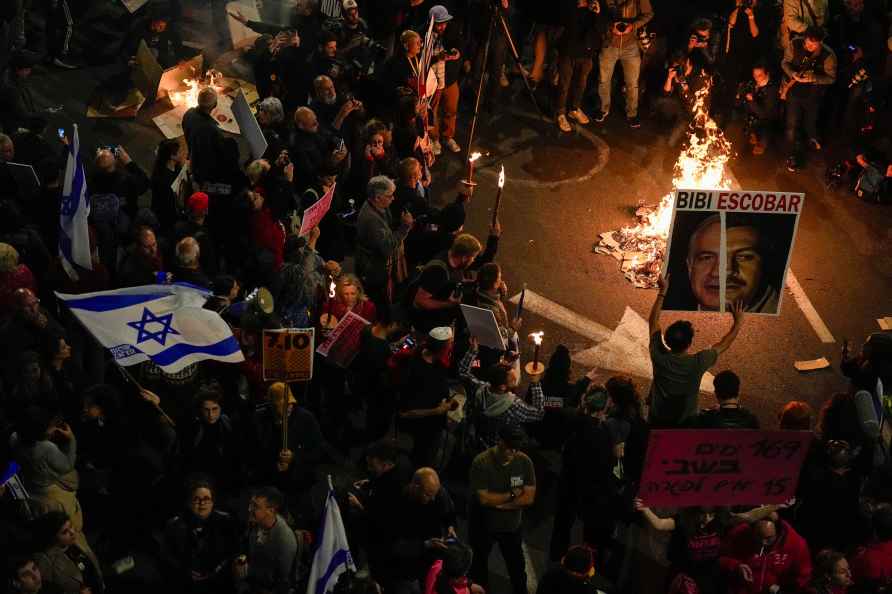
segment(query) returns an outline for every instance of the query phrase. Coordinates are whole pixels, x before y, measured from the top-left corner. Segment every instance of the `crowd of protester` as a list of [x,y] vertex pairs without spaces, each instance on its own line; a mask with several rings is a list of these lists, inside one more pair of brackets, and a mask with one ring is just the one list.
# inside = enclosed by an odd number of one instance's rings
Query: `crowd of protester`
[[[890,336],[873,335],[862,351],[843,357],[850,391],[832,395],[818,413],[797,399],[785,403],[771,427],[815,433],[794,498],[781,506],[650,509],[636,496],[650,429],[758,429],[760,420],[741,403],[741,380],[720,357],[732,346],[746,315],[734,310],[730,332],[710,349],[690,353],[694,330],[688,321],[660,328],[664,281],[650,316],[652,386],[618,375],[600,384],[596,372],[574,379],[567,347],[557,346],[542,373],[522,373],[518,335],[524,325],[509,302],[498,259],[501,224],[494,218],[486,239],[463,232],[474,186],[441,187],[437,161],[463,151],[455,121],[472,106],[481,70],[489,70],[483,109],[495,112],[518,76],[528,76],[539,98],[547,94],[559,129],[603,121],[621,105],[631,129],[668,120],[667,143],[682,143],[698,96],[709,91],[711,113],[721,124],[741,123],[743,146],[756,157],[780,145],[792,171],[801,168],[806,150],[822,151],[821,134],[839,130],[852,148],[844,171],[865,199],[882,201],[890,189],[889,131],[874,124],[888,109],[889,7],[867,0],[809,0],[661,3],[644,0],[560,0],[555,6],[510,1],[373,3],[344,0],[331,17],[313,0],[280,11],[268,1],[257,22],[210,2],[221,47],[228,18],[262,34],[246,52],[260,96],[256,116],[269,145],[263,158],[251,160],[211,117],[219,96],[205,87],[183,118],[184,139],[161,141],[152,168],[142,168],[122,146],[105,146],[87,155],[92,269],[66,270],[56,254],[68,137],[47,132],[47,115],[36,107],[28,80],[36,64],[28,11],[45,11],[46,60],[67,70],[73,24],[66,0],[32,4],[18,0],[0,7],[4,67],[0,98],[0,460],[7,469],[0,492],[0,537],[9,592],[94,594],[164,588],[187,592],[304,592],[329,476],[332,472],[358,571],[339,580],[339,593],[499,592],[490,582],[490,551],[498,544],[513,594],[528,594],[527,514],[554,516],[547,571],[538,582],[539,594],[646,591],[647,572],[629,534],[666,534],[656,592],[835,593],[892,592],[892,466],[882,432],[866,427],[857,401],[892,383]],[[246,360],[240,364],[201,361],[170,375],[150,361],[123,373],[54,296],[183,281],[212,292],[207,304],[234,328]],[[312,327],[321,341],[349,312],[366,319],[355,358],[337,364],[317,355],[312,382],[289,384],[262,380],[263,330]],[[122,68],[141,38],[165,66],[180,59],[181,3],[152,2],[122,54]],[[460,303],[492,311],[506,348],[480,345],[464,323]],[[498,28],[485,46],[494,11],[534,57],[530,70],[511,61],[511,40]],[[332,208],[308,234],[298,235],[303,212],[333,190]],[[701,376],[714,367],[716,405],[701,411],[698,397]],[[422,47],[432,21],[432,78],[420,71]],[[40,184],[12,174],[6,162],[32,165]],[[582,543],[570,544],[575,520],[583,522]],[[189,172],[179,194],[172,189],[185,166]]]

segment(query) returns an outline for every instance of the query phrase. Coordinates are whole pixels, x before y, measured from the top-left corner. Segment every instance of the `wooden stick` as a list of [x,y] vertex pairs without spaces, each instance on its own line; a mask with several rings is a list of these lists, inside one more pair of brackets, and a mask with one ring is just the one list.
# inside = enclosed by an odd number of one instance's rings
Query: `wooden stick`
[[[143,391],[145,389],[125,367],[116,363],[124,376],[127,379],[136,386],[138,390]],[[172,418],[161,408],[160,404],[155,404],[155,408],[170,425],[175,428],[176,425]]]

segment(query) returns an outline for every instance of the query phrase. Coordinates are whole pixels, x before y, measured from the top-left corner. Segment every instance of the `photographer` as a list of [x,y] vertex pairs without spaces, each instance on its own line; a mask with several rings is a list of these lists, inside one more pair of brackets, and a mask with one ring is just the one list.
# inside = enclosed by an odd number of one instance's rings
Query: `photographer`
[[653,18],[653,11],[650,0],[604,0],[602,8],[610,24],[607,30],[599,56],[599,82],[598,89],[601,105],[596,121],[601,122],[605,120],[610,110],[613,73],[617,61],[621,62],[625,81],[625,112],[628,125],[633,128],[641,127],[638,115],[638,83],[641,65],[641,53],[637,43],[636,32]]
[[451,23],[453,17],[444,6],[436,5],[430,8],[430,17],[434,20],[433,33],[433,56],[431,66],[437,77],[438,88],[432,102],[433,125],[431,129],[432,148],[434,156],[442,152],[441,144],[454,154],[460,152],[461,148],[454,139],[459,99],[459,79],[462,54],[459,48],[463,45],[460,25]]
[[95,169],[88,185],[91,195],[110,194],[116,195],[126,206],[126,212],[132,221],[138,209],[137,201],[140,196],[151,188],[151,181],[147,175],[130,157],[127,151],[122,146],[98,148],[94,163]]
[[681,140],[691,121],[697,91],[704,87],[708,83],[709,77],[704,71],[702,65],[698,62],[699,54],[689,54],[683,50],[679,50],[672,56],[663,87],[664,96],[658,99],[656,103],[656,108],[661,117],[672,122],[672,130],[667,138],[667,146],[676,146]]
[[[570,132],[572,128],[567,120],[567,116],[583,125],[588,124],[590,120],[580,107],[592,66],[593,55],[599,45],[598,32],[598,16],[601,10],[599,0],[561,0],[559,11],[564,30],[558,45],[560,78],[556,112],[557,123],[562,132]],[[572,84],[571,112],[567,113],[566,107]]]
[[776,82],[772,80],[770,72],[765,64],[759,63],[752,68],[752,80],[742,85],[738,92],[737,103],[742,109],[745,120],[744,133],[747,143],[752,146],[752,155],[760,155],[764,153],[769,142],[772,132],[779,120],[779,109],[778,86]]
[[706,18],[702,18],[694,21],[691,25],[687,45],[687,52],[689,55],[698,54],[702,61],[702,64],[711,66],[715,65],[719,52],[721,36],[714,28],[711,20]]
[[786,113],[785,138],[789,155],[787,162],[787,170],[794,173],[801,168],[803,155],[801,145],[798,141],[798,133],[801,124],[805,129],[809,146],[818,152],[822,147],[817,138],[817,117],[826,89],[835,82],[837,74],[837,58],[835,52],[823,42],[825,34],[822,28],[810,27],[805,33],[804,37],[793,39],[785,51],[781,68],[790,80],[785,85],[787,93],[781,90],[781,97],[786,96],[787,104]]

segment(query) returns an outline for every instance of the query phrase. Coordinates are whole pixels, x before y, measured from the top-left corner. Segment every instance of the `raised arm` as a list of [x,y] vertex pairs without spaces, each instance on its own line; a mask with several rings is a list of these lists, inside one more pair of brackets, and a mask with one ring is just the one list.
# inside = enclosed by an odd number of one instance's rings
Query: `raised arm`
[[726,335],[717,343],[712,348],[720,354],[729,348],[737,336],[741,327],[744,316],[744,306],[742,302],[737,302],[732,306],[731,313],[734,319],[732,326]]
[[665,297],[669,281],[668,275],[665,277],[660,276],[657,281],[659,290],[656,298],[653,304],[649,317],[649,333],[652,337],[653,334],[661,331],[659,320],[662,309],[663,301]]

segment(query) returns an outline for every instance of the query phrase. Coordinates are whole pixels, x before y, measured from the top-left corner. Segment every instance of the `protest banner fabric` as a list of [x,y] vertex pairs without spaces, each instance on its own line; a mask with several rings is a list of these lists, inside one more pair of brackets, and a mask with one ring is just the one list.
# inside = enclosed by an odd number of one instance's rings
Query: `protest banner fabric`
[[741,302],[748,313],[777,316],[780,312],[784,285],[799,219],[804,204],[805,194],[792,192],[678,188],[676,192],[663,272],[671,278],[663,310],[728,312],[736,302]]
[[322,219],[329,210],[331,205],[336,186],[334,182],[329,190],[318,200],[304,211],[300,229],[299,236],[303,236],[319,224]]
[[282,381],[286,382],[303,381],[310,381],[313,373],[314,329],[285,328],[287,329],[263,330],[263,381]]
[[713,430],[653,430],[650,434],[638,495],[647,506],[666,506],[671,507],[753,505],[782,503],[795,495],[801,466],[813,435],[807,431]]

